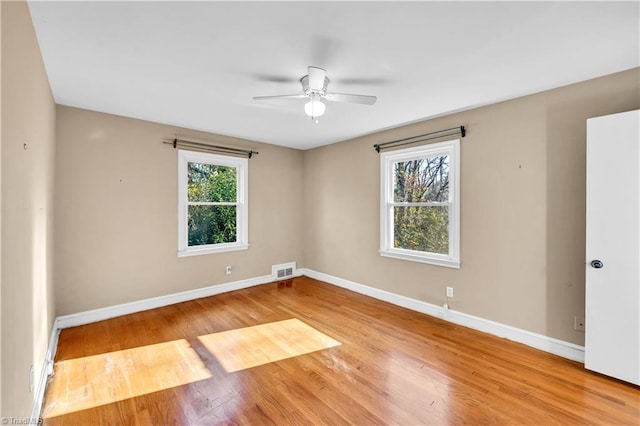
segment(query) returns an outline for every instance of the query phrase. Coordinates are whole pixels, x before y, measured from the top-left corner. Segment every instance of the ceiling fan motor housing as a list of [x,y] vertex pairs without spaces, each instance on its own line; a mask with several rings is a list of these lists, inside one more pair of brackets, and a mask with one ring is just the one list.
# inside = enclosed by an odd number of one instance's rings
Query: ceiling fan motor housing
[[321,89],[314,89],[309,86],[309,75],[305,75],[300,79],[305,95],[318,94],[324,96],[326,92],[328,85],[330,81],[328,77],[325,76],[323,86]]

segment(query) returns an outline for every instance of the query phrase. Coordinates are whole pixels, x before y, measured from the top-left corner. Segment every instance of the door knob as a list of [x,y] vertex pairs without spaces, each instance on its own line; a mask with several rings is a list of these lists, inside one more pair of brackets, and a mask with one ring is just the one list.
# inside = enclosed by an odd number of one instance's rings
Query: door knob
[[603,268],[604,265],[602,261],[598,260],[594,260],[590,263],[593,268],[598,269]]

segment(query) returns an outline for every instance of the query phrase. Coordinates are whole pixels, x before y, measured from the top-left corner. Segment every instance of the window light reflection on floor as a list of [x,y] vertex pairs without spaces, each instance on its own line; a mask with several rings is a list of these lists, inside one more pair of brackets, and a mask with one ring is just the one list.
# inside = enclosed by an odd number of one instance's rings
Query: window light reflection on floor
[[[186,339],[180,339],[167,342],[56,362],[54,367],[55,378],[50,384],[42,414],[45,419],[64,415],[211,378],[212,374]],[[233,372],[337,346],[341,343],[318,331],[296,318],[200,336],[198,340],[218,361],[227,373]]]
[[142,395],[210,378],[211,374],[198,355],[185,339],[172,341],[113,352],[55,362],[55,378],[47,391],[47,399],[42,415],[45,419],[116,402]]
[[198,337],[202,344],[212,353],[227,372],[233,372],[329,348],[340,345],[341,343],[318,331],[297,319],[289,319],[281,321],[264,324],[206,335]]

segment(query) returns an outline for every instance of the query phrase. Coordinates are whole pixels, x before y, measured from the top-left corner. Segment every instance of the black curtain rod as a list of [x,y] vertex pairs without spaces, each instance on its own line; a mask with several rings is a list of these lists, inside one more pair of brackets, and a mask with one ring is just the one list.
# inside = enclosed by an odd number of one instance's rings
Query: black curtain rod
[[234,155],[245,156],[250,159],[254,154],[260,154],[257,151],[240,149],[228,147],[213,145],[197,142],[178,139],[174,138],[172,141],[164,140],[163,143],[171,145],[175,148],[182,146],[190,148],[196,148],[202,150],[213,152],[229,154]]
[[459,134],[464,138],[466,134],[466,130],[464,126],[447,129],[438,131],[415,136],[411,137],[373,145],[374,149],[379,153],[383,149],[397,147],[442,137]]

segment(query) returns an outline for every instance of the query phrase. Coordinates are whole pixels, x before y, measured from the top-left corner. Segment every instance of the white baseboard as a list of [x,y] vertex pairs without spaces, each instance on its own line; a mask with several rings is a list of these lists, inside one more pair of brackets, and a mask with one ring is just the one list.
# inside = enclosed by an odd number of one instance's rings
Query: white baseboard
[[305,268],[298,269],[301,274],[359,293],[403,307],[470,328],[510,340],[572,360],[584,363],[584,347],[575,344],[496,322],[432,304],[347,280]]
[[34,400],[31,415],[30,424],[40,424],[40,416],[44,400],[44,396],[49,376],[53,373],[53,364],[58,342],[58,338],[60,330],[58,327],[56,318],[53,323],[46,355],[41,369],[41,373],[37,383],[34,389]]
[[210,286],[198,289],[145,299],[107,307],[61,316],[57,318],[57,326],[62,329],[87,324],[129,314],[205,297],[267,283],[274,281],[272,274],[258,277],[227,283]]

